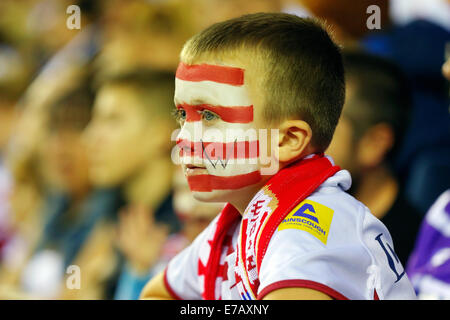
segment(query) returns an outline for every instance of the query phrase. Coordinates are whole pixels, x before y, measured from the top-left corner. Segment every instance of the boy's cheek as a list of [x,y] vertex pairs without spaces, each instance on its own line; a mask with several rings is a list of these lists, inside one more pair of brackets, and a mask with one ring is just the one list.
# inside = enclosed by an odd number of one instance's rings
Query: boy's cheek
[[[261,169],[263,175],[272,175],[278,171],[278,153],[279,155],[278,142],[279,138],[277,129],[251,129],[252,133],[247,129],[244,135],[228,134],[222,130],[217,130],[211,135],[211,130],[204,130],[200,136],[188,130],[190,134],[187,134],[183,127],[184,134],[178,135],[178,147],[183,148],[181,154],[186,157],[193,156],[193,160],[200,158],[207,168],[209,173],[214,175],[219,171],[230,171],[237,168],[236,163],[241,167],[249,166],[256,169]],[[208,141],[215,141],[218,143],[208,143]],[[227,166],[228,162],[231,165]]]

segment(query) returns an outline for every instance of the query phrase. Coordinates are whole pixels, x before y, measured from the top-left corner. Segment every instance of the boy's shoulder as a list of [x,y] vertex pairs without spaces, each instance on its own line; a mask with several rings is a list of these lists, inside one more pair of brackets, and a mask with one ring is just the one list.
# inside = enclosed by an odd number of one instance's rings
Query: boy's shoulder
[[272,238],[287,241],[287,242],[296,241],[309,242],[307,253],[311,250],[324,250],[338,246],[340,247],[348,245],[354,246],[363,244],[362,234],[368,219],[381,230],[385,226],[376,219],[372,221],[370,216],[372,216],[369,210],[366,206],[345,191],[350,187],[351,181],[349,173],[345,170],[341,170],[322,184],[319,188],[304,200],[294,207],[279,225]]
[[[313,193],[293,209],[280,224],[270,240],[259,270],[260,290],[265,292],[275,283],[284,285],[295,278],[293,285],[300,286],[314,284],[327,285],[344,296],[353,299],[373,299],[373,290],[367,287],[368,275],[374,270],[378,273],[383,289],[376,292],[384,298],[384,290],[390,290],[404,275],[402,266],[395,257],[394,246],[388,230],[369,210],[365,205],[346,192],[351,183],[349,173],[343,170],[330,178]],[[412,290],[408,280],[403,280],[396,287],[405,286],[408,297],[413,297]],[[395,291],[391,296],[404,297],[400,291]]]

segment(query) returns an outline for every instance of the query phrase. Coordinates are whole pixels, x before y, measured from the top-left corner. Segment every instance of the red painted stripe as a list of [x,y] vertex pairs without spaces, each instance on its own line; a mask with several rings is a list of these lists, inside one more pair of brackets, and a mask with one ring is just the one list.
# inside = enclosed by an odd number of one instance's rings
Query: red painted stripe
[[249,123],[253,121],[253,105],[247,106],[217,106],[206,104],[192,105],[184,103],[177,105],[177,109],[183,108],[186,112],[186,121],[189,122],[199,121],[202,120],[200,111],[205,110],[209,110],[215,113],[220,116],[221,120],[231,123]]
[[261,176],[259,171],[255,171],[250,173],[240,175],[228,176],[224,176],[202,175],[188,176],[187,179],[191,191],[209,192],[213,190],[224,190],[237,189],[251,185],[260,181],[261,180]]
[[210,81],[237,86],[244,85],[244,69],[233,67],[214,65],[206,64],[192,65],[188,65],[181,62],[179,63],[176,73],[176,77],[181,80],[197,82],[200,81]]
[[323,284],[314,281],[306,280],[298,280],[292,279],[294,280],[284,280],[273,283],[262,289],[257,298],[258,300],[262,300],[267,294],[278,289],[287,288],[307,288],[319,291],[329,296],[334,299],[339,300],[349,300],[348,298],[337,291]]
[[237,159],[242,159],[257,158],[259,155],[259,145],[258,140],[250,141],[240,141],[224,143],[220,142],[202,142],[192,142],[186,139],[177,139],[177,145],[180,149],[180,156],[185,156],[189,157],[196,156],[200,158],[208,158],[212,160]]

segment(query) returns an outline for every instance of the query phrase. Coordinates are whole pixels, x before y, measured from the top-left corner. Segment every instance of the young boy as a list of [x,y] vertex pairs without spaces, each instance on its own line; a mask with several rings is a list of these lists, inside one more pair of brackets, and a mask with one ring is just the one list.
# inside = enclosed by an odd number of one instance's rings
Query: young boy
[[[259,13],[244,16],[213,25],[195,36],[185,44],[176,76],[175,102],[181,127],[178,137],[181,159],[191,190],[196,198],[205,201],[224,201],[229,202],[219,215],[190,246],[173,259],[164,272],[150,281],[141,293],[143,298],[182,299],[414,299],[414,291],[394,252],[391,237],[384,225],[373,216],[366,207],[345,192],[352,185],[349,173],[334,165],[331,159],[322,155],[332,138],[344,101],[344,73],[339,49],[317,22],[282,13]],[[279,136],[269,135],[262,129],[275,129]],[[266,152],[269,161],[261,161]]]

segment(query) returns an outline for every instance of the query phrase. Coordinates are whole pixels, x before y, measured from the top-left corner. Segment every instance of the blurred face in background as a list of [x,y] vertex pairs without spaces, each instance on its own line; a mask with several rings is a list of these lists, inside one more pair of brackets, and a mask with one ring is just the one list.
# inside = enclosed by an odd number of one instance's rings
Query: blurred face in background
[[356,167],[356,144],[354,136],[353,137],[354,132],[351,121],[342,115],[335,130],[332,141],[331,141],[330,145],[326,151],[326,154],[331,156],[336,164],[340,166],[341,168],[346,169],[353,173],[357,171],[355,167]]
[[51,181],[60,189],[73,194],[82,193],[89,188],[88,170],[89,166],[86,148],[82,140],[82,132],[78,130],[67,128],[68,129],[61,128],[51,132],[46,143],[46,161],[44,161],[44,165],[48,166],[47,171],[50,175]]
[[51,113],[48,132],[41,153],[43,172],[50,187],[56,188],[75,197],[84,195],[89,190],[90,186],[88,175],[89,164],[86,147],[82,138],[83,132],[91,116],[91,105],[64,104],[55,108]]
[[362,176],[370,170],[382,164],[386,157],[394,142],[393,127],[386,122],[375,122],[371,124],[364,121],[365,116],[360,114],[359,123],[354,120],[358,114],[355,115],[355,110],[362,110],[361,104],[365,102],[356,97],[356,87],[353,83],[348,81],[346,85],[346,101],[344,105],[342,114],[334,133],[333,138],[326,152],[326,154],[331,156],[336,164],[350,172],[355,183]]
[[141,100],[138,93],[129,85],[107,85],[101,88],[97,95],[94,107],[93,119],[87,129],[86,138],[90,154],[90,178],[95,185],[106,187],[117,186],[139,172],[146,164],[159,150],[154,146],[158,136],[158,132],[150,122],[145,103]]
[[357,160],[359,149],[359,141],[361,137],[357,136],[353,126],[353,122],[346,115],[346,110],[348,110],[352,104],[354,99],[355,91],[354,87],[351,82],[346,81],[346,99],[341,116],[335,130],[332,141],[325,153],[333,158],[335,164],[340,166],[343,169],[349,170],[352,176],[356,176],[359,171],[358,160]]

